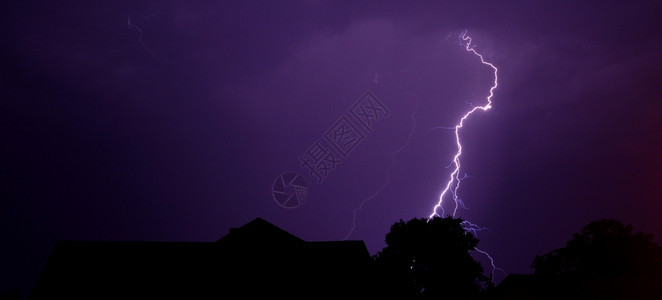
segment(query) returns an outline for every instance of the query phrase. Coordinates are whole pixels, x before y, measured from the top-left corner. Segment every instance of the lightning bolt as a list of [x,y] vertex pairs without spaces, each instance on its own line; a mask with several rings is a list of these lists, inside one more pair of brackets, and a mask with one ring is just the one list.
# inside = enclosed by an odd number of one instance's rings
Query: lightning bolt
[[396,161],[395,156],[404,150],[408,147],[416,130],[416,120],[415,116],[419,109],[420,105],[420,100],[416,94],[410,94],[417,97],[417,103],[416,107],[414,111],[410,116],[412,123],[412,127],[407,139],[403,145],[395,151],[391,153],[390,158],[390,164],[387,170],[386,174],[386,178],[381,186],[371,195],[365,198],[360,202],[359,206],[354,209],[353,212],[352,227],[343,240],[347,240],[351,235],[355,229],[356,223],[357,214],[362,208],[365,203],[370,200],[378,196],[381,192],[388,184],[390,181],[391,171]]
[[[155,53],[150,50],[144,43],[142,39],[143,32],[141,28],[131,22],[131,20],[129,16],[127,16],[128,24],[128,29],[135,28],[138,32],[139,34],[138,39],[138,43],[148,52],[154,57],[156,58],[156,57]],[[143,18],[148,19],[154,17],[152,16],[156,17],[155,15],[151,15],[147,17],[143,17]]]
[[[475,247],[473,250],[485,256],[489,260],[491,267],[491,275],[490,279],[494,282],[495,274],[497,270],[501,272],[507,276],[507,272],[501,268],[497,267],[492,257],[489,253],[485,251]],[[489,228],[481,227],[475,224],[465,220],[460,223],[464,228],[464,230],[472,233],[477,238],[479,231],[488,230],[489,232]]]
[[[450,175],[449,179],[440,195],[439,199],[428,218],[431,219],[437,216],[441,217],[446,213],[442,206],[444,198],[449,193],[455,204],[452,215],[454,218],[460,206],[466,209],[464,202],[458,196],[458,192],[461,182],[468,177],[466,173],[460,178],[461,163],[460,159],[463,149],[459,133],[465,122],[473,113],[479,110],[485,111],[490,110],[495,89],[498,87],[498,69],[491,63],[486,61],[483,56],[472,47],[472,38],[467,35],[467,30],[459,34],[460,42],[464,47],[466,51],[471,53],[479,58],[482,64],[490,67],[494,73],[494,81],[489,91],[489,96],[486,98],[487,102],[484,106],[474,106],[472,102],[467,102],[472,108],[463,115],[460,120],[454,128],[442,127],[437,127],[432,129],[454,129],[457,151],[449,167],[454,166],[453,170]],[[494,280],[495,272],[498,270],[505,274],[506,272],[495,265],[494,260],[488,252],[474,247],[475,251],[487,257],[492,267],[491,274],[491,280]],[[477,232],[487,229],[467,221],[462,221],[465,230],[477,237]],[[441,214],[437,213],[439,209],[443,212]]]
[[[397,83],[394,74],[399,73],[407,73],[414,67],[413,65],[403,69],[386,73],[385,75],[389,76],[392,85],[398,89],[403,95],[413,97],[416,99],[416,106],[410,116],[412,126],[407,138],[401,147],[392,152],[390,156],[390,163],[386,173],[386,178],[375,192],[361,201],[359,205],[353,210],[352,227],[343,239],[346,240],[351,236],[356,227],[357,214],[369,200],[376,198],[389,183],[391,178],[391,171],[396,161],[396,156],[407,148],[411,142],[417,128],[416,116],[419,110],[421,101],[420,96],[413,92],[409,91],[403,86]],[[441,51],[437,53],[427,56],[421,56],[417,59],[431,59],[441,55]],[[376,85],[379,81],[380,74],[376,73],[373,81]]]
[[472,114],[478,110],[486,111],[490,109],[494,92],[498,85],[497,69],[492,63],[485,61],[484,57],[472,48],[472,39],[465,30],[460,35],[461,42],[464,44],[465,50],[475,55],[480,59],[481,63],[488,66],[494,70],[494,81],[492,86],[489,91],[489,96],[486,98],[487,102],[484,106],[472,106],[472,109],[465,113],[462,117],[459,122],[454,128],[456,145],[458,149],[451,164],[454,168],[447,183],[441,194],[437,203],[433,208],[432,212],[428,218],[430,219],[436,216],[441,216],[445,213],[441,215],[436,212],[440,209],[444,211],[442,207],[443,201],[445,196],[450,193],[452,198],[455,203],[455,207],[452,214],[454,218],[460,205],[464,206],[463,202],[458,197],[458,191],[460,186],[460,182],[464,179],[459,176],[461,167],[460,158],[462,154],[462,146],[459,134],[460,130],[464,125],[464,123]]
[[474,251],[478,252],[486,256],[489,260],[492,267],[491,275],[491,279],[493,282],[495,274],[495,273],[497,270],[503,272],[501,273],[508,274],[501,268],[495,266],[494,260],[488,252],[487,254],[487,252],[477,248],[474,248]]
[[[455,204],[452,216],[455,217],[459,207],[467,209],[464,203],[458,196],[458,192],[461,182],[470,176],[465,173],[460,177],[461,164],[460,159],[462,152],[462,146],[459,134],[460,129],[464,126],[464,122],[471,115],[478,110],[486,111],[490,109],[494,92],[498,85],[497,68],[492,63],[485,61],[484,57],[472,47],[472,39],[465,30],[459,36],[461,45],[464,46],[465,50],[477,56],[484,65],[491,67],[494,72],[494,81],[489,91],[489,96],[486,98],[487,102],[484,106],[475,106],[470,102],[466,103],[470,105],[471,109],[464,114],[457,125],[453,127],[437,127],[429,129],[443,129],[454,130],[456,144],[458,149],[452,161],[446,168],[454,167],[449,179],[430,215],[429,220],[435,217],[443,217],[445,212],[442,206],[444,198],[449,193]],[[416,97],[417,101],[417,105],[414,111],[410,116],[412,123],[412,127],[407,139],[403,145],[392,153],[390,157],[391,162],[387,170],[386,178],[382,185],[371,195],[360,202],[359,206],[353,210],[352,226],[350,230],[343,240],[347,240],[355,230],[357,214],[362,208],[366,202],[378,196],[389,183],[391,170],[396,160],[396,155],[406,149],[410,144],[412,137],[416,130],[416,115],[420,106],[420,97],[415,93],[407,91],[404,87],[398,85],[393,77],[391,77],[392,84],[398,88],[404,95]],[[504,270],[496,266],[493,259],[489,253],[478,248],[473,248],[474,251],[483,255],[489,259],[492,268],[491,273],[491,279],[494,280],[495,273],[497,270],[507,274]],[[461,223],[465,231],[470,232],[476,237],[479,231],[489,230],[465,220]],[[390,74],[407,72],[413,67],[410,67],[400,71],[392,72]],[[375,73],[374,83],[379,83],[379,76]],[[442,210],[441,215],[436,211]]]
[[464,219],[461,223],[462,226],[464,226],[464,230],[467,231],[472,232],[474,236],[478,237],[477,236],[477,232],[485,230],[488,230],[489,232],[489,229],[484,227],[481,227],[475,224],[465,220]]

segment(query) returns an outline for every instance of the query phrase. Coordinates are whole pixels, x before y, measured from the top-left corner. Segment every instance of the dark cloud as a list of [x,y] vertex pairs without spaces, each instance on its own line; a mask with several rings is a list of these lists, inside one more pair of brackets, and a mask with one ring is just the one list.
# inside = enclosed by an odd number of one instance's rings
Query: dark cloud
[[[533,3],[529,1],[440,3],[434,2],[364,1],[357,3],[326,1],[281,4],[266,2],[202,2],[191,4],[174,2],[112,3],[15,2],[2,4],[0,98],[2,202],[0,208],[4,245],[0,288],[18,286],[29,291],[57,239],[211,241],[259,216],[307,240],[334,240],[344,238],[352,226],[353,211],[365,200],[350,238],[365,240],[371,252],[380,251],[387,228],[396,220],[428,216],[449,174],[447,166],[455,152],[452,131],[432,128],[453,125],[471,103],[481,103],[489,91],[493,73],[459,45],[458,33],[468,29],[478,50],[499,67],[499,83],[492,110],[473,115],[461,133],[465,146],[462,167],[470,175],[459,192],[470,210],[460,210],[459,216],[491,229],[480,233],[481,248],[489,251],[508,272],[528,272],[533,256],[561,246],[579,227],[599,217],[616,217],[640,230],[662,235],[655,213],[662,208],[659,201],[661,96],[660,83],[660,6],[657,2]],[[320,185],[306,175],[311,188],[306,203],[295,209],[281,209],[271,197],[271,183],[284,171],[304,172],[298,160],[368,89],[391,111]]]

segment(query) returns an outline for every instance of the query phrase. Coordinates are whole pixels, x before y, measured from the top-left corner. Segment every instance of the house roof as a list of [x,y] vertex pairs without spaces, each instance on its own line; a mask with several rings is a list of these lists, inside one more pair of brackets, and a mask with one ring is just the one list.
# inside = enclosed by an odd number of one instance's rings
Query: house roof
[[258,217],[241,227],[231,229],[229,234],[215,242],[117,242],[95,241],[61,241],[57,243],[39,279],[31,297],[35,299],[54,298],[101,298],[124,297],[128,294],[141,298],[170,297],[177,295],[184,297],[222,296],[231,292],[239,292],[248,295],[304,295],[318,290],[351,291],[362,288],[371,264],[371,259],[363,241],[343,241],[307,242]]
[[263,219],[258,217],[241,227],[237,228],[231,228],[229,234],[223,237],[217,241],[218,243],[239,242],[249,243],[254,241],[265,242],[274,241],[292,243],[303,243],[304,241],[299,238]]

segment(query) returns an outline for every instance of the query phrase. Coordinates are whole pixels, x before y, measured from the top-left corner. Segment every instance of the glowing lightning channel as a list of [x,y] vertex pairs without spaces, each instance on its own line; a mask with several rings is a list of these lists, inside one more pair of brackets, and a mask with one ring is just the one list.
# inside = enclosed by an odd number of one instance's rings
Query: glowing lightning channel
[[[143,32],[141,28],[131,22],[131,20],[129,16],[127,16],[128,24],[128,29],[135,28],[138,32],[139,34],[138,39],[138,43],[148,52],[154,57],[156,58],[156,57],[155,53],[150,50],[144,43],[142,39]],[[157,17],[153,15],[151,15],[147,17],[142,17],[146,19],[151,18],[153,17],[151,16]]]
[[366,202],[378,196],[382,191],[386,187],[390,181],[391,171],[396,161],[395,156],[404,150],[408,147],[416,130],[416,120],[415,116],[419,109],[420,105],[420,98],[417,103],[416,107],[410,118],[412,122],[412,128],[404,144],[399,148],[393,152],[391,154],[390,158],[391,162],[386,172],[386,179],[378,189],[371,195],[360,202],[359,206],[354,209],[353,212],[352,226],[350,230],[347,234],[343,239],[343,241],[347,240],[352,234],[356,227],[356,222],[357,214],[362,208]]
[[455,203],[455,207],[452,216],[455,217],[457,210],[460,205],[464,206],[464,205],[457,195],[458,190],[460,186],[460,182],[464,179],[459,176],[461,166],[460,161],[460,157],[462,154],[462,146],[459,135],[460,128],[462,128],[466,119],[473,113],[479,109],[485,111],[491,108],[492,98],[494,94],[493,92],[498,86],[497,68],[492,63],[485,61],[483,56],[474,50],[471,46],[472,38],[468,36],[466,30],[460,34],[461,41],[465,43],[465,47],[466,51],[470,52],[479,57],[481,61],[481,63],[490,67],[494,70],[494,82],[489,91],[489,96],[486,98],[488,103],[483,106],[473,106],[473,108],[463,115],[458,124],[454,127],[455,131],[456,143],[458,151],[456,153],[451,164],[454,165],[454,169],[439,198],[438,203],[434,206],[433,210],[428,219],[431,219],[436,216],[443,216],[437,213],[438,208],[439,209],[443,210],[442,206],[445,195],[450,192]]
[[[440,196],[438,201],[428,219],[432,219],[436,216],[443,217],[445,212],[442,206],[444,198],[448,192],[450,193],[455,205],[452,215],[454,218],[460,206],[466,209],[463,201],[457,196],[461,181],[467,178],[466,172],[463,177],[460,177],[460,168],[461,170],[460,158],[462,154],[462,146],[459,135],[460,128],[462,128],[466,119],[473,113],[479,109],[485,111],[491,108],[492,99],[494,92],[498,85],[497,69],[492,63],[485,61],[483,56],[477,52],[471,47],[472,39],[465,31],[460,34],[460,42],[464,44],[466,51],[472,53],[480,58],[481,63],[490,67],[494,70],[494,81],[492,86],[489,91],[489,96],[486,98],[487,102],[484,106],[474,106],[473,103],[468,103],[473,108],[463,115],[459,122],[454,128],[442,127],[432,128],[435,129],[454,129],[457,147],[457,151],[452,162],[449,166],[453,165],[454,169]],[[504,273],[506,272],[495,265],[494,260],[488,252],[474,247],[474,251],[484,255],[488,258],[492,267],[491,274],[491,279],[494,280],[495,271],[499,270]],[[477,237],[477,232],[486,229],[479,226],[468,221],[462,221],[465,230],[472,233]],[[442,211],[441,215],[436,211],[440,209]]]
[[491,279],[494,280],[495,272],[497,270],[501,271],[502,273],[506,274],[506,273],[502,268],[496,267],[496,266],[492,257],[485,251],[481,250],[477,248],[474,248],[474,250],[486,256],[490,261],[492,268],[491,275]]
[[[416,116],[419,110],[421,102],[420,96],[413,92],[409,91],[403,86],[397,83],[393,74],[400,73],[407,73],[414,67],[413,65],[401,70],[389,72],[385,75],[390,75],[391,84],[395,87],[400,90],[403,95],[415,98],[416,100],[416,106],[410,116],[412,126],[406,140],[401,147],[392,152],[390,156],[390,163],[386,173],[386,177],[381,186],[372,194],[361,201],[359,205],[353,210],[352,227],[343,239],[346,240],[350,237],[356,228],[356,221],[358,213],[368,201],[377,197],[390,182],[391,178],[391,172],[395,164],[397,155],[405,150],[410,144],[417,129],[417,125]],[[441,52],[428,56],[422,56],[418,59],[431,59],[441,55]],[[376,73],[373,81],[375,84],[379,83],[379,74]]]

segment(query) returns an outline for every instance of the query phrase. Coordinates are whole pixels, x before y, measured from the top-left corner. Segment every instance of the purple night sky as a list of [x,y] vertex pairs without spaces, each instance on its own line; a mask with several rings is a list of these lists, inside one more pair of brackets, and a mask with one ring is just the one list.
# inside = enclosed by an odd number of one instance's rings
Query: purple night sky
[[[455,3],[391,1],[338,2],[334,1],[250,2],[205,1],[190,5],[179,1],[121,2],[11,1],[1,4],[0,67],[0,292],[16,287],[30,291],[57,240],[214,241],[259,216],[306,240],[341,240],[351,231],[353,211],[363,201],[384,187],[359,210],[351,239],[364,240],[371,255],[382,249],[388,228],[396,221],[429,216],[452,169],[448,167],[456,150],[453,131],[434,127],[453,126],[472,103],[483,106],[493,79],[492,70],[462,48],[457,37],[466,28],[477,50],[500,69],[491,111],[473,113],[460,133],[464,144],[461,173],[468,173],[459,192],[468,209],[459,209],[457,216],[490,229],[479,233],[479,247],[491,253],[497,264],[509,273],[528,273],[534,256],[562,246],[585,224],[603,217],[616,218],[662,240],[662,184],[662,1],[574,1],[540,4],[535,1],[459,1]],[[299,160],[342,116],[351,117],[350,109],[369,90],[391,113],[375,122],[370,133],[361,128],[365,137],[321,183],[306,173]],[[284,172],[298,172],[311,188],[302,206],[285,210],[272,198],[272,183]]]

